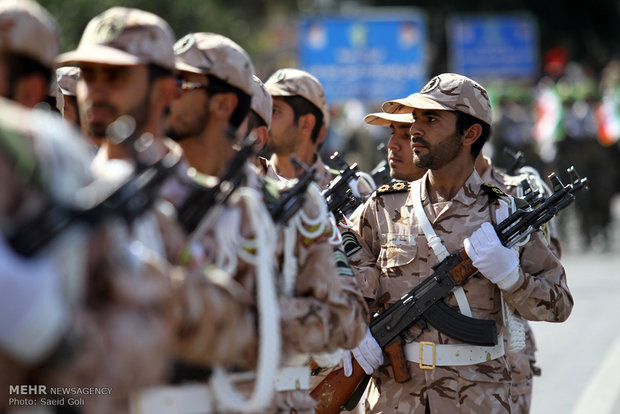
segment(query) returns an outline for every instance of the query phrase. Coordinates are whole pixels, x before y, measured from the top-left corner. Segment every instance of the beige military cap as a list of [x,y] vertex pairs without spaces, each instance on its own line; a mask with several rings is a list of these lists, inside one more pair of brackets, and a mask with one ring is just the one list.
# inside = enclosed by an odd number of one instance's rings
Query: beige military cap
[[80,75],[80,70],[78,67],[70,66],[66,66],[56,69],[56,80],[59,88],[64,95],[75,96],[76,94],[76,88]]
[[309,73],[302,70],[291,68],[284,68],[273,73],[265,83],[267,89],[273,97],[284,96],[300,96],[308,100],[322,112],[324,117],[324,121],[327,125],[329,119],[329,115],[324,90],[318,79]]
[[163,19],[156,15],[142,10],[120,7],[113,7],[94,17],[86,27],[76,50],[62,54],[57,58],[57,63],[62,66],[89,62],[116,65],[130,65],[155,64],[169,70],[174,70],[174,55],[173,50],[174,36],[171,28]]
[[382,112],[375,112],[377,113],[372,113],[365,116],[364,120],[367,124],[383,126],[390,126],[391,122],[408,123],[413,123],[413,116],[411,112],[394,114]]
[[35,60],[50,68],[54,68],[54,60],[59,53],[60,41],[58,25],[50,13],[33,0],[1,0],[0,5],[0,51],[22,54]]
[[432,78],[419,93],[415,93],[405,98],[384,102],[382,109],[388,113],[399,113],[410,112],[414,109],[459,110],[483,121],[490,125],[492,121],[492,113],[490,101],[486,90],[476,82],[462,75],[450,73],[445,73]]
[[174,51],[176,59],[176,68],[180,71],[210,75],[214,76],[230,85],[236,87],[252,97],[253,91],[253,85],[252,76],[254,72],[254,68],[246,51],[231,39],[215,33],[190,33],[177,41],[174,46]]
[[254,93],[252,94],[251,109],[263,119],[267,126],[269,129],[271,125],[273,106],[272,98],[262,81],[255,75],[252,76]]

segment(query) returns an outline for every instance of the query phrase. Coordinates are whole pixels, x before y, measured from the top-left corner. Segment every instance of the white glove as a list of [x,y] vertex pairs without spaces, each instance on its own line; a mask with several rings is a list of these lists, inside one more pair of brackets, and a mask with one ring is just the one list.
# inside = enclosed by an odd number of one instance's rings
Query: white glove
[[65,332],[68,325],[69,314],[68,307],[60,292],[59,283],[56,272],[51,260],[44,258],[25,259],[15,253],[0,234],[0,347],[14,357],[27,363],[35,363],[45,356],[53,349]]
[[473,264],[485,278],[496,284],[503,290],[508,290],[514,286],[517,282],[519,277],[519,259],[516,251],[502,245],[493,227],[490,223],[483,223],[480,228],[473,233],[470,237],[464,240],[464,247],[467,254],[471,259]]
[[342,355],[343,361],[344,372],[347,377],[352,375],[352,365],[351,352],[355,358],[367,375],[371,375],[384,361],[382,349],[374,338],[369,330],[368,330],[365,337],[356,348],[351,351],[347,350],[344,350]]

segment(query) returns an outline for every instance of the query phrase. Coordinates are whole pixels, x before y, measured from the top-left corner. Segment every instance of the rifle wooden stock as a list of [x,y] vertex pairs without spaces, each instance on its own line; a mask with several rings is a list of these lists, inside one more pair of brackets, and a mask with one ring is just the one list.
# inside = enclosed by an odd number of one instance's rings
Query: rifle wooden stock
[[316,414],[338,414],[351,397],[366,375],[364,371],[354,358],[352,358],[352,365],[353,369],[350,377],[345,376],[343,367],[335,370],[328,374],[321,383],[314,388],[310,394],[312,398],[316,400],[318,404],[315,408]]
[[472,276],[479,271],[473,266],[472,261],[467,255],[467,254],[463,248],[456,253],[461,258],[461,262],[457,266],[452,269],[450,269],[449,273],[452,277],[457,285],[462,285],[466,282],[468,278]]
[[407,362],[404,352],[404,341],[399,337],[395,342],[386,347],[383,351],[387,354],[393,369],[394,378],[396,382],[401,383],[407,382],[411,377],[411,375],[408,369]]

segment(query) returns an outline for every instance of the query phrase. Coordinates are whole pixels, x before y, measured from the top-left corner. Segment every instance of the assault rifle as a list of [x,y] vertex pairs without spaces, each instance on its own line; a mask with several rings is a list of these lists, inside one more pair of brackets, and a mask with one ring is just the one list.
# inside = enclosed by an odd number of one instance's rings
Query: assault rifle
[[187,233],[190,234],[194,231],[208,211],[216,205],[225,203],[238,186],[242,183],[244,176],[244,166],[248,158],[255,153],[254,146],[254,139],[249,136],[244,139],[242,147],[235,154],[215,186],[211,187],[206,187],[196,183],[190,193],[177,210],[178,219]]
[[[63,203],[57,200],[50,200],[45,208],[35,217],[15,227],[7,239],[9,243],[16,252],[26,257],[32,257],[57,237],[74,224],[81,224],[93,229],[112,216],[120,217],[130,223],[151,207],[157,195],[157,189],[175,170],[181,158],[170,152],[152,164],[153,154],[149,139],[134,138],[132,128],[126,136],[117,137],[117,142],[122,141],[129,146],[134,156],[135,172],[129,179],[113,192],[102,197],[100,186],[95,182],[79,191],[73,203]],[[120,117],[109,129],[110,133],[124,125],[128,121]]]
[[[394,377],[397,382],[407,382],[410,378],[403,349],[404,343],[402,336],[412,325],[417,324],[423,328],[429,323],[445,334],[460,341],[483,346],[494,346],[497,341],[497,331],[494,321],[476,319],[465,316],[446,304],[444,300],[456,286],[462,285],[471,277],[478,273],[463,248],[450,255],[433,267],[435,272],[382,313],[376,314],[370,324],[370,332],[387,355],[394,370]],[[554,173],[549,176],[554,192],[535,208],[519,209],[494,227],[503,246],[511,247],[523,240],[576,199],[574,193],[582,189],[587,189],[587,178],[580,178],[572,166],[568,171],[571,178],[571,184],[564,186]],[[353,358],[353,371],[351,377],[346,377],[342,368],[331,373],[311,392],[311,396],[318,401],[316,412],[320,414],[338,413],[367,375]]]
[[391,181],[390,172],[387,157],[388,156],[385,143],[382,143],[377,146],[377,150],[381,151],[384,155],[383,159],[378,163],[370,173],[374,181],[378,187]]
[[328,210],[333,213],[338,221],[349,211],[353,210],[363,201],[354,195],[349,185],[349,181],[356,176],[358,169],[357,162],[349,166],[340,155],[337,151],[329,158],[337,161],[346,167],[339,175],[330,182],[330,186],[322,194],[326,201],[328,206]]
[[291,217],[302,207],[305,201],[308,187],[310,183],[314,181],[316,172],[316,167],[308,168],[292,154],[291,161],[295,166],[304,170],[303,174],[298,179],[294,186],[281,193],[278,199],[275,203],[268,205],[268,209],[274,221],[273,222],[286,224]]

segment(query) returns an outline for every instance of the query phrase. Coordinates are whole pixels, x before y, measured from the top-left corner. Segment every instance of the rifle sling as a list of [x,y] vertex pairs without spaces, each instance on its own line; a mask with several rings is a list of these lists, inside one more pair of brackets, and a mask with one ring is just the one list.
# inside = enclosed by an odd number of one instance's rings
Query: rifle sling
[[[412,195],[414,207],[414,212],[418,222],[423,231],[429,245],[440,262],[448,256],[449,254],[445,246],[440,238],[436,234],[424,210],[421,199],[421,180],[417,180],[412,183]],[[463,288],[458,285],[453,291],[461,312],[463,315],[471,317],[472,315],[471,309]]]

